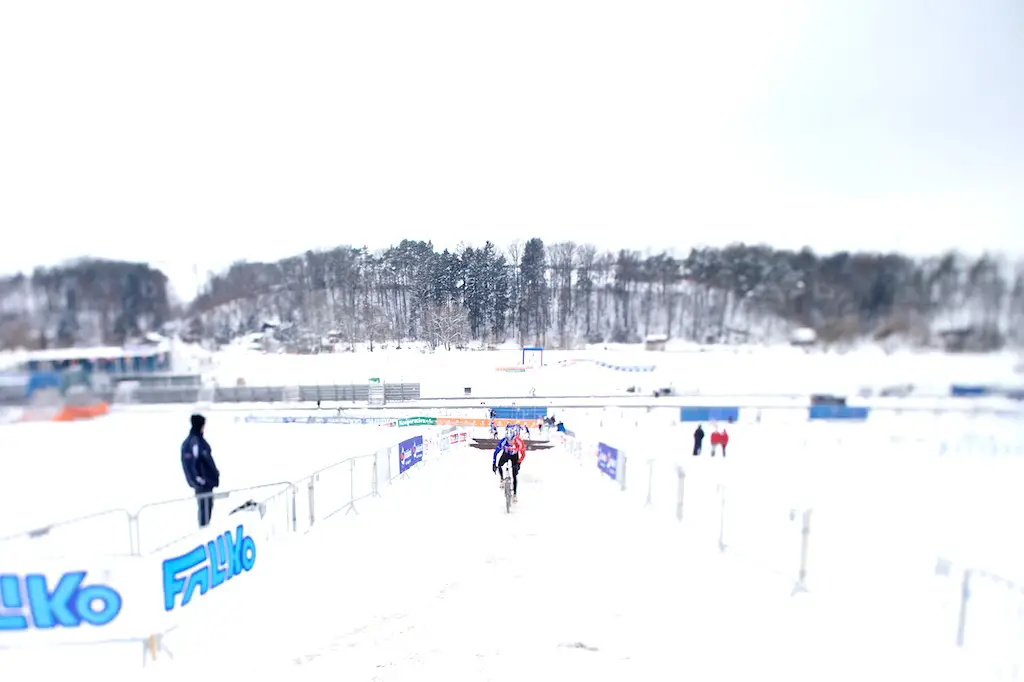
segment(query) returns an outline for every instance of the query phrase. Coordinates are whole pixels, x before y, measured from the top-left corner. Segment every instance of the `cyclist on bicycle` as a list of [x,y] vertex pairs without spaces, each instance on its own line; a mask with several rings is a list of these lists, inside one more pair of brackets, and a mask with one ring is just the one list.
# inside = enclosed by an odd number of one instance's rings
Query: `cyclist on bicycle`
[[498,473],[507,463],[511,468],[512,474],[513,502],[517,502],[518,473],[522,462],[525,456],[525,444],[519,436],[513,436],[512,438],[506,437],[501,440],[495,450],[492,460],[492,472]]

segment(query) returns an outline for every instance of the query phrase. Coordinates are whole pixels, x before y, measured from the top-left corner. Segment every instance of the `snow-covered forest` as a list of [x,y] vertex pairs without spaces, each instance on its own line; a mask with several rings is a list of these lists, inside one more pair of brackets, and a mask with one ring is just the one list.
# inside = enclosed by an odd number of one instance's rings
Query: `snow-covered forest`
[[936,343],[936,331],[972,329],[981,349],[1024,342],[1024,267],[988,255],[969,257],[953,253],[917,260],[895,254],[843,253],[824,255],[737,244],[722,248],[697,248],[684,255],[630,251],[602,252],[592,246],[531,238],[503,247],[489,243],[439,251],[429,242],[407,240],[380,252],[345,246],[264,263],[239,262],[212,278],[195,301],[175,307],[169,299],[167,277],[149,265],[87,260],[0,280],[0,347],[32,347],[121,342],[174,321],[187,338],[223,343],[273,322],[280,340],[296,351],[317,351],[326,339],[345,344],[417,340],[444,347],[511,341],[565,348],[585,343],[638,341],[651,333],[706,343],[779,339],[796,327],[812,327],[826,341],[897,337],[918,344]]

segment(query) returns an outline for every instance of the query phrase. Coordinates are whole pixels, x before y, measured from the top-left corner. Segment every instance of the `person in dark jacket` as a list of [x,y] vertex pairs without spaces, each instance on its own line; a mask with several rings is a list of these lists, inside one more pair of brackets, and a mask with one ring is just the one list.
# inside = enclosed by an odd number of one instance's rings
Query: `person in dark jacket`
[[212,456],[212,450],[204,436],[206,419],[202,415],[194,414],[191,418],[191,427],[189,435],[181,445],[181,458],[183,470],[188,484],[195,492],[197,499],[199,528],[207,526],[211,520],[213,505],[213,490],[219,486],[219,472]]
[[694,438],[693,445],[693,456],[697,456],[701,453],[703,438],[704,440],[705,433],[702,428],[702,425],[698,425],[693,437]]

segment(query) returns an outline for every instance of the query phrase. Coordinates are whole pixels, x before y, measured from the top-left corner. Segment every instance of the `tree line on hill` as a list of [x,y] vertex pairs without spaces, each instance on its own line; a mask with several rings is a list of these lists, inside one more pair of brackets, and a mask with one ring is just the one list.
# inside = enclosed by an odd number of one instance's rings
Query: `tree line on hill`
[[0,278],[0,349],[20,348],[33,349],[79,346],[122,345],[148,332],[158,330],[173,317],[167,276],[162,272],[146,264],[93,259],[83,259],[54,267],[39,267],[29,275],[21,274]]
[[297,351],[317,351],[325,339],[345,345],[421,340],[445,348],[464,346],[472,340],[494,343],[509,341],[567,348],[581,343],[636,342],[653,333],[705,343],[778,339],[795,326],[814,328],[825,341],[896,337],[927,344],[938,327],[975,330],[985,350],[1024,341],[1024,266],[1013,267],[988,254],[973,259],[954,253],[918,260],[896,254],[846,253],[827,255],[738,244],[720,248],[694,248],[683,258],[668,252],[645,254],[629,250],[602,252],[592,246],[565,242],[549,245],[534,237],[501,250],[492,243],[437,251],[430,242],[408,240],[379,252],[345,246],[325,251],[311,251],[271,263],[239,262],[212,278],[198,297],[184,309],[172,309],[165,275],[147,265],[89,260],[0,280],[0,345],[31,347],[120,342],[177,318],[184,337],[223,343],[273,322],[278,340]]

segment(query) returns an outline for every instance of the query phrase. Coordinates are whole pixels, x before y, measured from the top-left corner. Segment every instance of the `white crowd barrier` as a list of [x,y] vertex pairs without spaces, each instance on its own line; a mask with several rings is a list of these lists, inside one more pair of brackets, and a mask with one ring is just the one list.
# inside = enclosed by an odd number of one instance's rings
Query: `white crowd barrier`
[[[755,570],[768,570],[786,579],[794,596],[805,594],[857,619],[858,627],[887,628],[895,621],[911,631],[906,635],[954,653],[982,677],[1020,678],[1024,661],[1024,578],[993,570],[992,566],[1024,568],[1024,555],[1010,539],[1021,510],[1005,506],[1024,466],[1015,447],[1004,444],[998,436],[961,438],[954,447],[941,436],[877,433],[861,430],[795,436],[781,444],[778,457],[765,443],[732,440],[727,458],[664,452],[666,440],[659,435],[621,438],[625,431],[611,433],[619,442],[562,436],[566,448],[628,502],[678,524],[681,534],[701,546],[734,556]],[[944,548],[956,548],[955,559],[936,556]],[[963,516],[967,508],[978,510],[969,519]],[[675,449],[690,448],[688,440]]]
[[215,513],[210,525],[197,531],[197,505],[195,496],[146,504],[133,513],[123,509],[107,510],[0,539],[0,669],[5,667],[5,653],[75,645],[138,644],[143,664],[169,652],[164,647],[164,636],[179,625],[181,613],[200,601],[208,602],[228,590],[244,590],[248,572],[259,570],[260,556],[288,546],[277,541],[310,532],[332,516],[357,512],[358,502],[381,494],[382,487],[409,476],[423,463],[453,448],[466,446],[469,441],[465,427],[401,428],[393,445],[372,453],[352,456],[318,470],[301,479],[214,493]]

